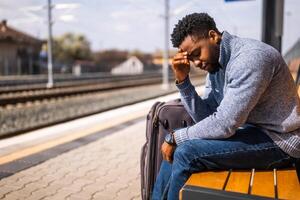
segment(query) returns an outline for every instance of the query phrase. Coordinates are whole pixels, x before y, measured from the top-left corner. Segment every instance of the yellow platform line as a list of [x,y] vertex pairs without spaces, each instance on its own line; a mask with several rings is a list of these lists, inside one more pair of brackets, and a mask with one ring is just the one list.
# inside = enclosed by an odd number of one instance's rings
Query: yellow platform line
[[143,116],[146,116],[147,112],[147,110],[140,110],[142,111],[135,112],[118,118],[113,120],[110,120],[104,123],[101,123],[101,125],[94,126],[83,131],[81,131],[75,132],[63,137],[54,139],[47,142],[23,149],[13,153],[0,157],[0,165],[19,159],[39,152],[46,150],[51,148],[77,139],[103,130],[108,129],[120,124],[130,121],[134,120]]

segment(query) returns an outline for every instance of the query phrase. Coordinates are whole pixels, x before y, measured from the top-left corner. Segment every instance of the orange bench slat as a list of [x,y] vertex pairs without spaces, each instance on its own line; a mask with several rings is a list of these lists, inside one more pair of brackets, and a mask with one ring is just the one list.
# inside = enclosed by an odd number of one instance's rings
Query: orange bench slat
[[225,188],[226,191],[236,192],[243,193],[247,194],[248,192],[249,185],[251,176],[251,172],[249,171],[232,171],[228,180],[227,184]]
[[278,195],[279,199],[300,199],[300,183],[298,182],[298,178],[296,172],[296,170],[278,170],[277,173],[277,177]]
[[255,171],[251,193],[253,195],[265,196],[275,198],[275,194],[274,179],[273,171]]
[[214,189],[218,189],[222,190],[229,172],[227,171],[222,171],[216,172],[212,171],[214,172],[205,172],[195,173],[190,177],[186,183],[186,185],[189,185],[203,187]]
[[[253,183],[250,194],[255,195],[267,197],[275,198],[275,184],[277,181],[277,193],[279,199],[289,199],[293,200],[300,199],[300,184],[295,169],[282,169],[276,171],[276,182],[274,182],[274,171],[255,171],[253,178]],[[228,171],[219,171],[217,172],[206,172],[194,173],[188,180],[185,185],[197,186],[202,187],[213,189],[222,190],[226,182],[226,179],[229,173]],[[249,188],[251,176],[251,170],[247,171],[233,170],[230,174],[227,183],[225,187],[225,191],[236,192],[240,193],[247,194]]]

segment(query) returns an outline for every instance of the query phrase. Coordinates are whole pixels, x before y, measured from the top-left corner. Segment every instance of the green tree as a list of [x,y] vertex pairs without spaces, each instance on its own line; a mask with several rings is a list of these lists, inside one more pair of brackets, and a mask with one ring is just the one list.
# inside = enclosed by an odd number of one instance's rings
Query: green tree
[[88,41],[84,35],[80,34],[68,33],[66,33],[61,36],[53,38],[53,56],[55,61],[58,62],[67,64],[68,63],[72,63],[76,60],[92,60],[90,45],[89,41]]

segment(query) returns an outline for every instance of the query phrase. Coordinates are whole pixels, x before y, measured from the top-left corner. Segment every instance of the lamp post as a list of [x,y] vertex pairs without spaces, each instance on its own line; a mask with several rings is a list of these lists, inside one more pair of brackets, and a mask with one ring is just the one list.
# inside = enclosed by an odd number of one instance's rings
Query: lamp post
[[48,0],[48,7],[47,5],[48,11],[48,46],[47,50],[48,54],[47,58],[48,62],[48,79],[47,88],[52,88],[53,86],[53,72],[52,55],[52,26],[51,11],[52,9],[51,0]]
[[163,81],[162,88],[166,90],[169,89],[169,0],[165,0],[165,13],[164,17],[165,21],[165,49],[164,53],[163,70]]
[[281,52],[281,44],[283,32],[283,20],[284,4],[284,0],[264,0],[263,3],[263,11],[262,15],[263,19],[262,24],[262,41],[274,47],[280,52]]

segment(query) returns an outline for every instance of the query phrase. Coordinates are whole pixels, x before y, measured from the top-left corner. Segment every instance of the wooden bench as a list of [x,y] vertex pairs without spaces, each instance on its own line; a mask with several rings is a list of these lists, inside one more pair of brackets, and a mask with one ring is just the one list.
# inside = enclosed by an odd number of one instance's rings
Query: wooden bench
[[232,199],[295,199],[300,199],[300,186],[295,169],[291,169],[267,171],[255,171],[254,169],[247,171],[232,170],[226,171],[215,171],[196,173],[190,177],[180,192],[180,199],[184,200],[209,199],[231,200]]
[[[246,199],[294,199],[300,200],[300,185],[295,167],[292,169],[278,170],[274,169],[273,171],[255,171],[255,169],[244,171],[233,170],[225,171],[204,172],[192,174],[183,187],[180,192],[180,200],[212,199],[216,200]],[[300,65],[298,71],[295,77],[299,95],[300,97]]]

